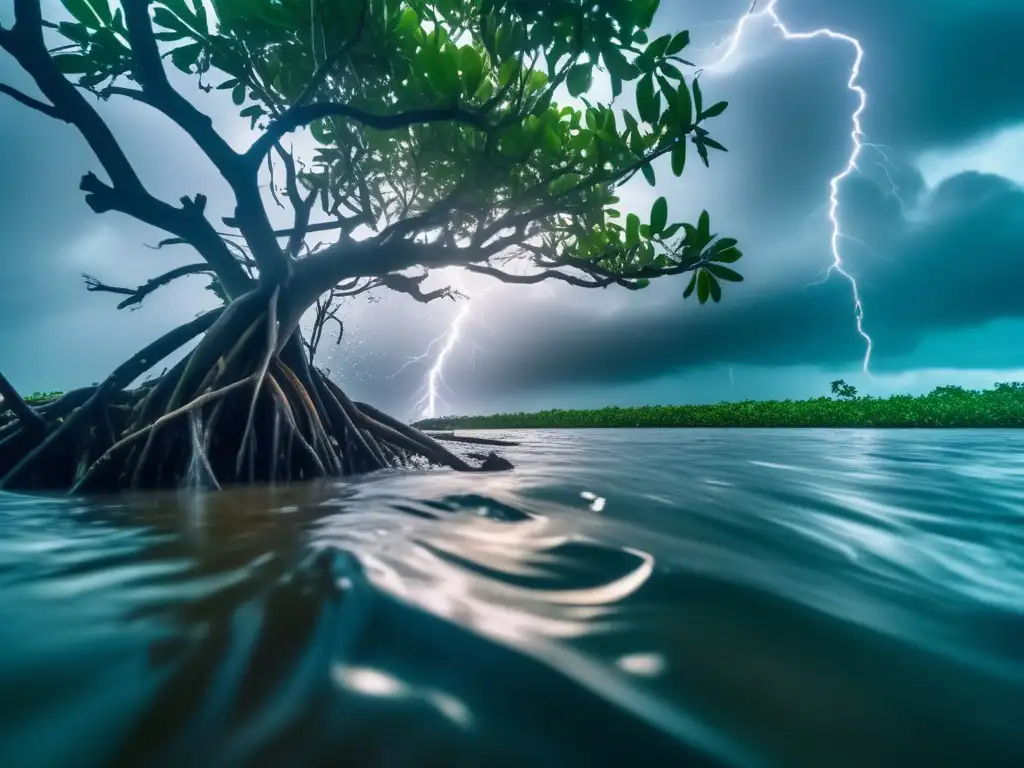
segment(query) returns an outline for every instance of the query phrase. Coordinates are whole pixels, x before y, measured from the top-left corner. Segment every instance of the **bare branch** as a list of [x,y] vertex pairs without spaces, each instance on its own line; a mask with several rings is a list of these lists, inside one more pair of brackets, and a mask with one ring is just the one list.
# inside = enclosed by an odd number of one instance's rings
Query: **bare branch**
[[22,92],[6,84],[0,83],[0,92],[9,96],[24,105],[30,108],[40,112],[52,118],[64,121],[69,122],[55,107],[33,98]]
[[104,292],[125,295],[129,297],[117,305],[117,309],[123,309],[140,304],[150,294],[173,281],[186,276],[213,272],[207,263],[195,263],[176,268],[154,278],[135,288],[129,288],[110,286],[102,283],[91,275],[83,274],[86,284],[87,290],[91,292]]
[[309,226],[309,221],[316,198],[317,192],[316,188],[311,189],[304,199],[301,194],[298,187],[296,167],[293,155],[287,151],[278,143],[275,148],[285,165],[286,177],[286,192],[294,211],[295,221],[285,250],[293,259],[298,255]]

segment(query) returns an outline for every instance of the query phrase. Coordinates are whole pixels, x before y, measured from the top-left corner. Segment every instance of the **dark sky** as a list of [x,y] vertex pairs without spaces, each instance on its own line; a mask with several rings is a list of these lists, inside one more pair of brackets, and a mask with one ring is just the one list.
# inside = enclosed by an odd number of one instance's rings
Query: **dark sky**
[[[1024,376],[1024,292],[1024,72],[1019,65],[1024,28],[1024,3],[1014,0],[779,0],[776,9],[792,32],[827,27],[856,38],[865,50],[860,81],[870,96],[861,120],[867,142],[854,173],[840,187],[841,254],[863,297],[864,327],[874,341],[870,378],[859,373],[865,348],[854,324],[850,284],[836,274],[823,282],[830,262],[829,181],[848,163],[855,95],[846,88],[855,49],[839,39],[785,40],[767,17],[749,21],[733,56],[717,67],[747,0],[663,1],[658,26],[693,29],[692,58],[707,68],[700,81],[709,99],[728,99],[731,108],[715,122],[713,132],[731,151],[715,156],[709,172],[693,162],[680,181],[664,173],[656,191],[641,182],[623,195],[626,206],[644,212],[659,193],[668,196],[673,216],[691,217],[706,207],[716,230],[741,239],[743,285],[727,285],[721,306],[681,302],[685,281],[662,281],[639,293],[549,286],[511,287],[447,273],[431,279],[462,284],[472,297],[454,342],[441,337],[463,306],[437,303],[425,307],[402,296],[355,302],[346,309],[346,341],[324,361],[354,393],[409,417],[430,368],[448,345],[437,410],[467,412],[615,403],[711,401],[749,397],[802,397],[824,393],[829,380],[841,375],[868,392],[921,391],[946,382],[979,386]],[[115,297],[85,292],[79,272],[130,285],[192,258],[187,252],[148,249],[161,235],[114,213],[97,217],[84,205],[77,178],[98,166],[74,131],[0,97],[0,201],[0,228],[5,240],[0,262],[0,367],[24,389],[65,388],[96,380],[137,347],[212,303],[199,277],[152,297],[136,312],[117,312]],[[224,186],[173,125],[147,109],[109,103],[103,111],[154,192],[168,198],[204,191],[220,216],[230,205]],[[200,101],[239,147],[250,139],[225,103]],[[11,60],[0,57],[0,81],[29,88]],[[0,21],[10,22],[9,2],[0,0]]]

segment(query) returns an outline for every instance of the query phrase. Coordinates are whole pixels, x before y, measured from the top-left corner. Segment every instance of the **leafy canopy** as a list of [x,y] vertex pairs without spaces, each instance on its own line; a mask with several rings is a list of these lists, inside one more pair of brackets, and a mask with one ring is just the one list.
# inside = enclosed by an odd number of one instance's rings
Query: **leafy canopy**
[[[151,20],[164,57],[178,70],[196,77],[202,89],[228,91],[243,117],[262,132],[246,156],[269,163],[288,132],[308,125],[316,145],[314,158],[294,175],[304,194],[290,197],[295,205],[316,203],[343,233],[331,253],[341,258],[358,226],[371,233],[359,242],[431,244],[433,257],[415,250],[393,267],[459,265],[515,283],[554,278],[584,286],[620,285],[635,289],[662,275],[692,273],[683,297],[695,292],[700,302],[721,299],[721,282],[743,279],[728,266],[742,257],[735,240],[713,234],[707,211],[693,224],[670,221],[667,199],[660,197],[643,217],[619,212],[617,190],[637,174],[656,184],[655,160],[667,155],[672,174],[682,175],[691,150],[707,165],[710,151],[726,149],[707,132],[706,123],[726,110],[726,102],[707,102],[684,54],[690,39],[686,31],[648,38],[659,0],[206,0],[158,0],[151,4]],[[104,99],[129,94],[120,83],[139,80],[122,9],[108,0],[61,0],[74,20],[56,26],[68,43],[53,55],[61,71]],[[528,278],[498,269],[509,256],[527,257],[541,271]],[[610,82],[613,101],[607,105],[588,97],[601,77]],[[634,84],[635,98],[622,98],[624,83]]]

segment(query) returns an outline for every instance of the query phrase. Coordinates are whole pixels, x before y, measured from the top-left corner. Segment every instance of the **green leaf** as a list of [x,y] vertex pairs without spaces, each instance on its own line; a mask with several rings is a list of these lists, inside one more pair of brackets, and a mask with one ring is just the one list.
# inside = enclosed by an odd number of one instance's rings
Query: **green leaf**
[[698,154],[705,166],[709,168],[709,161],[706,144],[697,137],[693,137],[693,142],[697,148]]
[[588,63],[583,64],[577,64],[570,68],[566,77],[566,84],[570,94],[575,98],[589,91],[592,83],[592,65]]
[[[192,0],[195,9],[197,22],[201,31],[208,34],[210,30],[204,0]],[[117,12],[121,12],[119,8]]]
[[636,92],[636,100],[638,112],[641,119],[650,124],[655,124],[659,120],[660,112],[656,98],[654,87],[654,83],[652,75],[648,73],[639,81]]
[[703,102],[703,95],[699,83],[699,79],[694,78],[692,86],[693,96],[693,101],[698,115],[702,114],[703,110],[702,104]]
[[723,113],[728,106],[728,102],[724,101],[720,101],[710,107],[699,115],[701,120],[717,116]]
[[477,91],[483,78],[483,61],[478,52],[471,46],[467,45],[460,49],[460,66],[464,91],[469,96],[473,96]]
[[619,49],[615,47],[610,47],[602,50],[602,57],[610,75],[622,81],[631,81],[639,77],[641,73],[639,68],[625,58]]
[[659,59],[665,55],[665,52],[672,39],[672,35],[666,34],[657,38],[648,45],[644,53],[645,58],[652,60]]
[[107,0],[87,0],[92,8],[92,9],[105,25],[110,25],[113,21],[113,16],[111,8]]
[[53,56],[53,61],[59,71],[64,74],[76,74],[90,72],[93,68],[93,64],[85,55],[78,53],[68,53]]
[[77,23],[65,22],[59,22],[58,26],[59,32],[69,39],[82,45],[88,44],[89,38],[89,33],[87,29],[84,25]]
[[498,81],[499,88],[503,88],[516,77],[518,76],[520,69],[520,61],[513,59],[508,59],[499,67]]
[[153,21],[158,25],[167,29],[173,30],[175,34],[175,38],[163,37],[159,39],[179,39],[183,37],[191,35],[192,31],[175,15],[163,7],[158,7],[154,10],[153,17]]
[[[68,12],[79,22],[85,26],[93,30],[101,28],[103,24],[103,20],[94,9],[91,3],[86,0],[60,0]],[[97,4],[104,3],[105,5],[105,0],[97,0]]]
[[[693,121],[693,107],[689,91],[685,82],[681,78],[677,92],[677,108],[680,119],[684,122],[681,128],[688,129]],[[693,84],[696,85],[696,79]]]
[[667,240],[675,236],[682,227],[682,224],[676,223],[671,225],[663,231],[661,235],[662,239]]
[[[180,19],[187,21],[196,21],[196,17],[191,7],[187,4],[185,0],[159,0],[160,4],[165,6]],[[256,5],[260,5],[257,1]]]
[[691,275],[690,280],[683,294],[684,299],[688,298],[693,292],[696,284],[697,278],[697,274],[696,272]]
[[655,171],[649,162],[641,167],[641,171],[644,177],[650,186],[655,186],[656,182]]
[[708,251],[709,255],[713,255],[737,245],[737,240],[730,238],[722,238],[717,240]]
[[636,214],[631,213],[627,215],[626,242],[627,247],[632,247],[640,242],[640,219]]
[[731,282],[742,282],[743,278],[742,275],[727,267],[722,266],[718,264],[708,264],[707,269],[714,275],[723,280]]
[[555,196],[563,194],[576,186],[581,182],[583,177],[579,174],[565,174],[549,184],[548,187],[550,193]]
[[258,120],[263,114],[263,108],[259,105],[251,105],[251,106],[241,111],[240,116],[250,118],[251,128],[254,128]]
[[739,260],[742,256],[742,252],[735,248],[730,248],[720,252],[709,260],[720,263],[733,263]]
[[178,47],[173,50],[170,55],[173,63],[180,71],[187,73],[191,73],[192,69],[198,62],[203,49],[202,43],[195,43]]
[[709,213],[705,210],[703,210],[698,218],[697,231],[699,238],[705,243],[711,240],[710,227],[710,222]]
[[406,7],[402,12],[396,30],[396,34],[403,36],[409,35],[421,26],[419,17],[414,9],[410,7]]
[[425,65],[427,79],[431,86],[442,96],[450,96],[455,90],[459,81],[457,68],[458,63],[444,53],[432,48],[426,48],[418,59]]
[[683,73],[674,65],[667,61],[662,61],[659,66],[660,70],[667,76],[680,81],[684,79]]
[[722,294],[720,284],[715,278],[714,276],[705,270],[701,270],[706,274],[711,298],[716,303],[720,302]]
[[232,90],[232,101],[237,105],[242,105],[245,100],[246,90],[244,84],[237,84]]
[[708,274],[704,269],[697,270],[697,297],[700,304],[705,304],[709,296],[710,290]]
[[671,154],[671,165],[673,174],[678,177],[682,175],[685,166],[686,156],[686,142],[680,139],[673,147]]
[[690,44],[690,36],[689,31],[685,30],[674,36],[664,52],[667,57],[678,53]]
[[[638,20],[638,25],[643,29],[649,28],[653,22],[654,17],[660,5],[660,0],[646,0],[647,6],[642,15]],[[635,4],[643,4],[644,0],[636,0]]]
[[650,220],[650,229],[653,235],[658,235],[663,231],[667,224],[668,208],[667,200],[663,195],[656,200],[652,206]]
[[561,148],[561,138],[557,132],[549,125],[544,127],[542,134],[544,148],[553,154],[557,153]]
[[322,144],[330,144],[332,138],[331,129],[331,125],[329,121],[325,119],[317,120],[310,124],[310,130],[312,135]]

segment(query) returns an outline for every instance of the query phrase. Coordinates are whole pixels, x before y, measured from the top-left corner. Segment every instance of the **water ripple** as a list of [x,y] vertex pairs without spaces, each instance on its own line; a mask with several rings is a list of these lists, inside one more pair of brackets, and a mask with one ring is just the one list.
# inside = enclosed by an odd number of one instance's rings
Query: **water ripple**
[[136,764],[317,765],[337,761],[378,765],[722,764],[751,765],[1019,764],[1024,744],[1019,722],[1024,690],[1024,433],[955,431],[727,430],[598,430],[516,434],[515,472],[490,476],[392,472],[357,481],[286,489],[234,489],[215,494],[162,494],[83,502],[0,495],[0,763],[23,766]]

